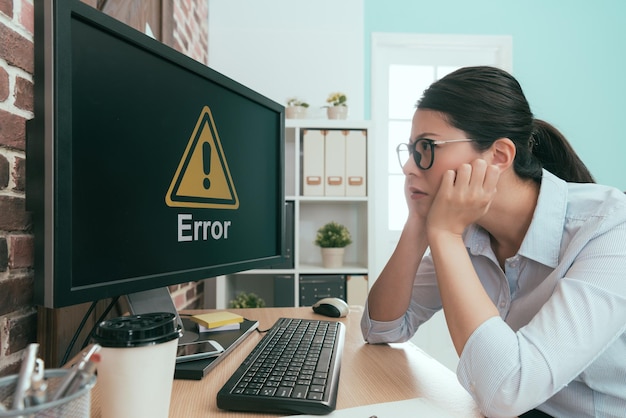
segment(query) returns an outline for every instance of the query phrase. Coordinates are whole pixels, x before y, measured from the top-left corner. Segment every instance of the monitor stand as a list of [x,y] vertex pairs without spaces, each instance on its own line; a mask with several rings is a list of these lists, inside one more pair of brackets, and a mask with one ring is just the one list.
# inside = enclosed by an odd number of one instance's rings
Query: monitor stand
[[133,315],[155,312],[167,312],[175,314],[177,320],[183,331],[183,335],[179,340],[179,344],[186,344],[197,340],[200,335],[189,327],[186,328],[177,311],[167,287],[162,287],[144,291],[128,294],[126,296],[130,312]]

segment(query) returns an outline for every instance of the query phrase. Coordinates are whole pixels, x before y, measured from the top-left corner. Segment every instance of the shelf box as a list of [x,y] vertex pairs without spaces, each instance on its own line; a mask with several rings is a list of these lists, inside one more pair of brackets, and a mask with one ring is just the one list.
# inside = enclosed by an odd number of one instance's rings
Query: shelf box
[[320,299],[328,297],[334,297],[346,300],[346,275],[300,275],[300,302],[299,306],[311,306]]
[[[328,130],[330,131],[322,131],[324,135],[324,173],[325,177],[324,192],[325,196],[346,196],[346,137],[349,131]],[[304,154],[304,159],[308,158]]]
[[359,129],[303,129],[302,134],[302,196],[355,197],[359,196],[364,197],[367,193],[367,130]]
[[346,187],[346,196],[366,196],[367,184],[367,130],[352,130],[347,132],[346,139],[345,165]]
[[324,179],[325,177],[324,162],[325,139],[322,130],[304,130],[302,134],[302,176],[302,194],[306,196],[324,196]]

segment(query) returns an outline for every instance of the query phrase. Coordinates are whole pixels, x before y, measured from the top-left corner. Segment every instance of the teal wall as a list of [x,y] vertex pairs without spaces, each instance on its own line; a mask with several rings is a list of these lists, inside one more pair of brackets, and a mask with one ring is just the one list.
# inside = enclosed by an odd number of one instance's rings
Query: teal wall
[[[370,80],[371,34],[377,32],[435,34],[511,35],[513,40],[513,73],[522,85],[535,116],[553,124],[565,134],[599,183],[608,184],[626,192],[626,131],[622,123],[626,118],[626,0],[573,0],[569,1],[547,0],[429,0],[364,0],[365,60],[365,99],[368,104],[371,96]],[[365,117],[370,117],[368,108]]]

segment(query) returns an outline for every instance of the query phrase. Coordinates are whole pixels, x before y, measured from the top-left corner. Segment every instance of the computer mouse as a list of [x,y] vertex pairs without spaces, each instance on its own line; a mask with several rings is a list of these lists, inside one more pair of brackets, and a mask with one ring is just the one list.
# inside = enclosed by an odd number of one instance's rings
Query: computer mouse
[[340,317],[345,317],[349,312],[349,307],[346,302],[339,298],[330,297],[328,298],[324,298],[316,302],[312,307],[314,312],[325,316],[337,318]]

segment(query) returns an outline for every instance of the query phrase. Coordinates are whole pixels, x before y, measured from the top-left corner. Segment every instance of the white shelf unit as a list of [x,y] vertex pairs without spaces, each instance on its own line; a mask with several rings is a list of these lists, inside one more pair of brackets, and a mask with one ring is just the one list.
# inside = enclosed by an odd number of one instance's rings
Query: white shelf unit
[[[345,275],[355,282],[347,284],[348,302],[363,304],[368,288],[369,263],[373,258],[371,241],[373,228],[372,224],[371,179],[372,168],[371,157],[373,136],[372,121],[310,119],[287,119],[285,130],[285,200],[293,202],[294,210],[294,228],[293,269],[256,269],[218,277],[213,282],[214,288],[205,290],[208,294],[206,306],[220,309],[227,309],[230,301],[240,292],[252,292],[262,297],[269,306],[276,306],[274,299],[276,293],[275,286],[282,286],[282,294],[293,300],[293,306],[299,306],[300,296],[300,279],[302,275]],[[302,132],[307,129],[324,130],[355,130],[366,131],[366,195],[357,197],[335,196],[304,196],[302,182]],[[353,243],[346,248],[344,264],[341,268],[327,269],[322,266],[321,251],[314,243],[315,235],[318,228],[332,220],[345,224],[351,232]],[[349,294],[352,288],[354,295]]]

